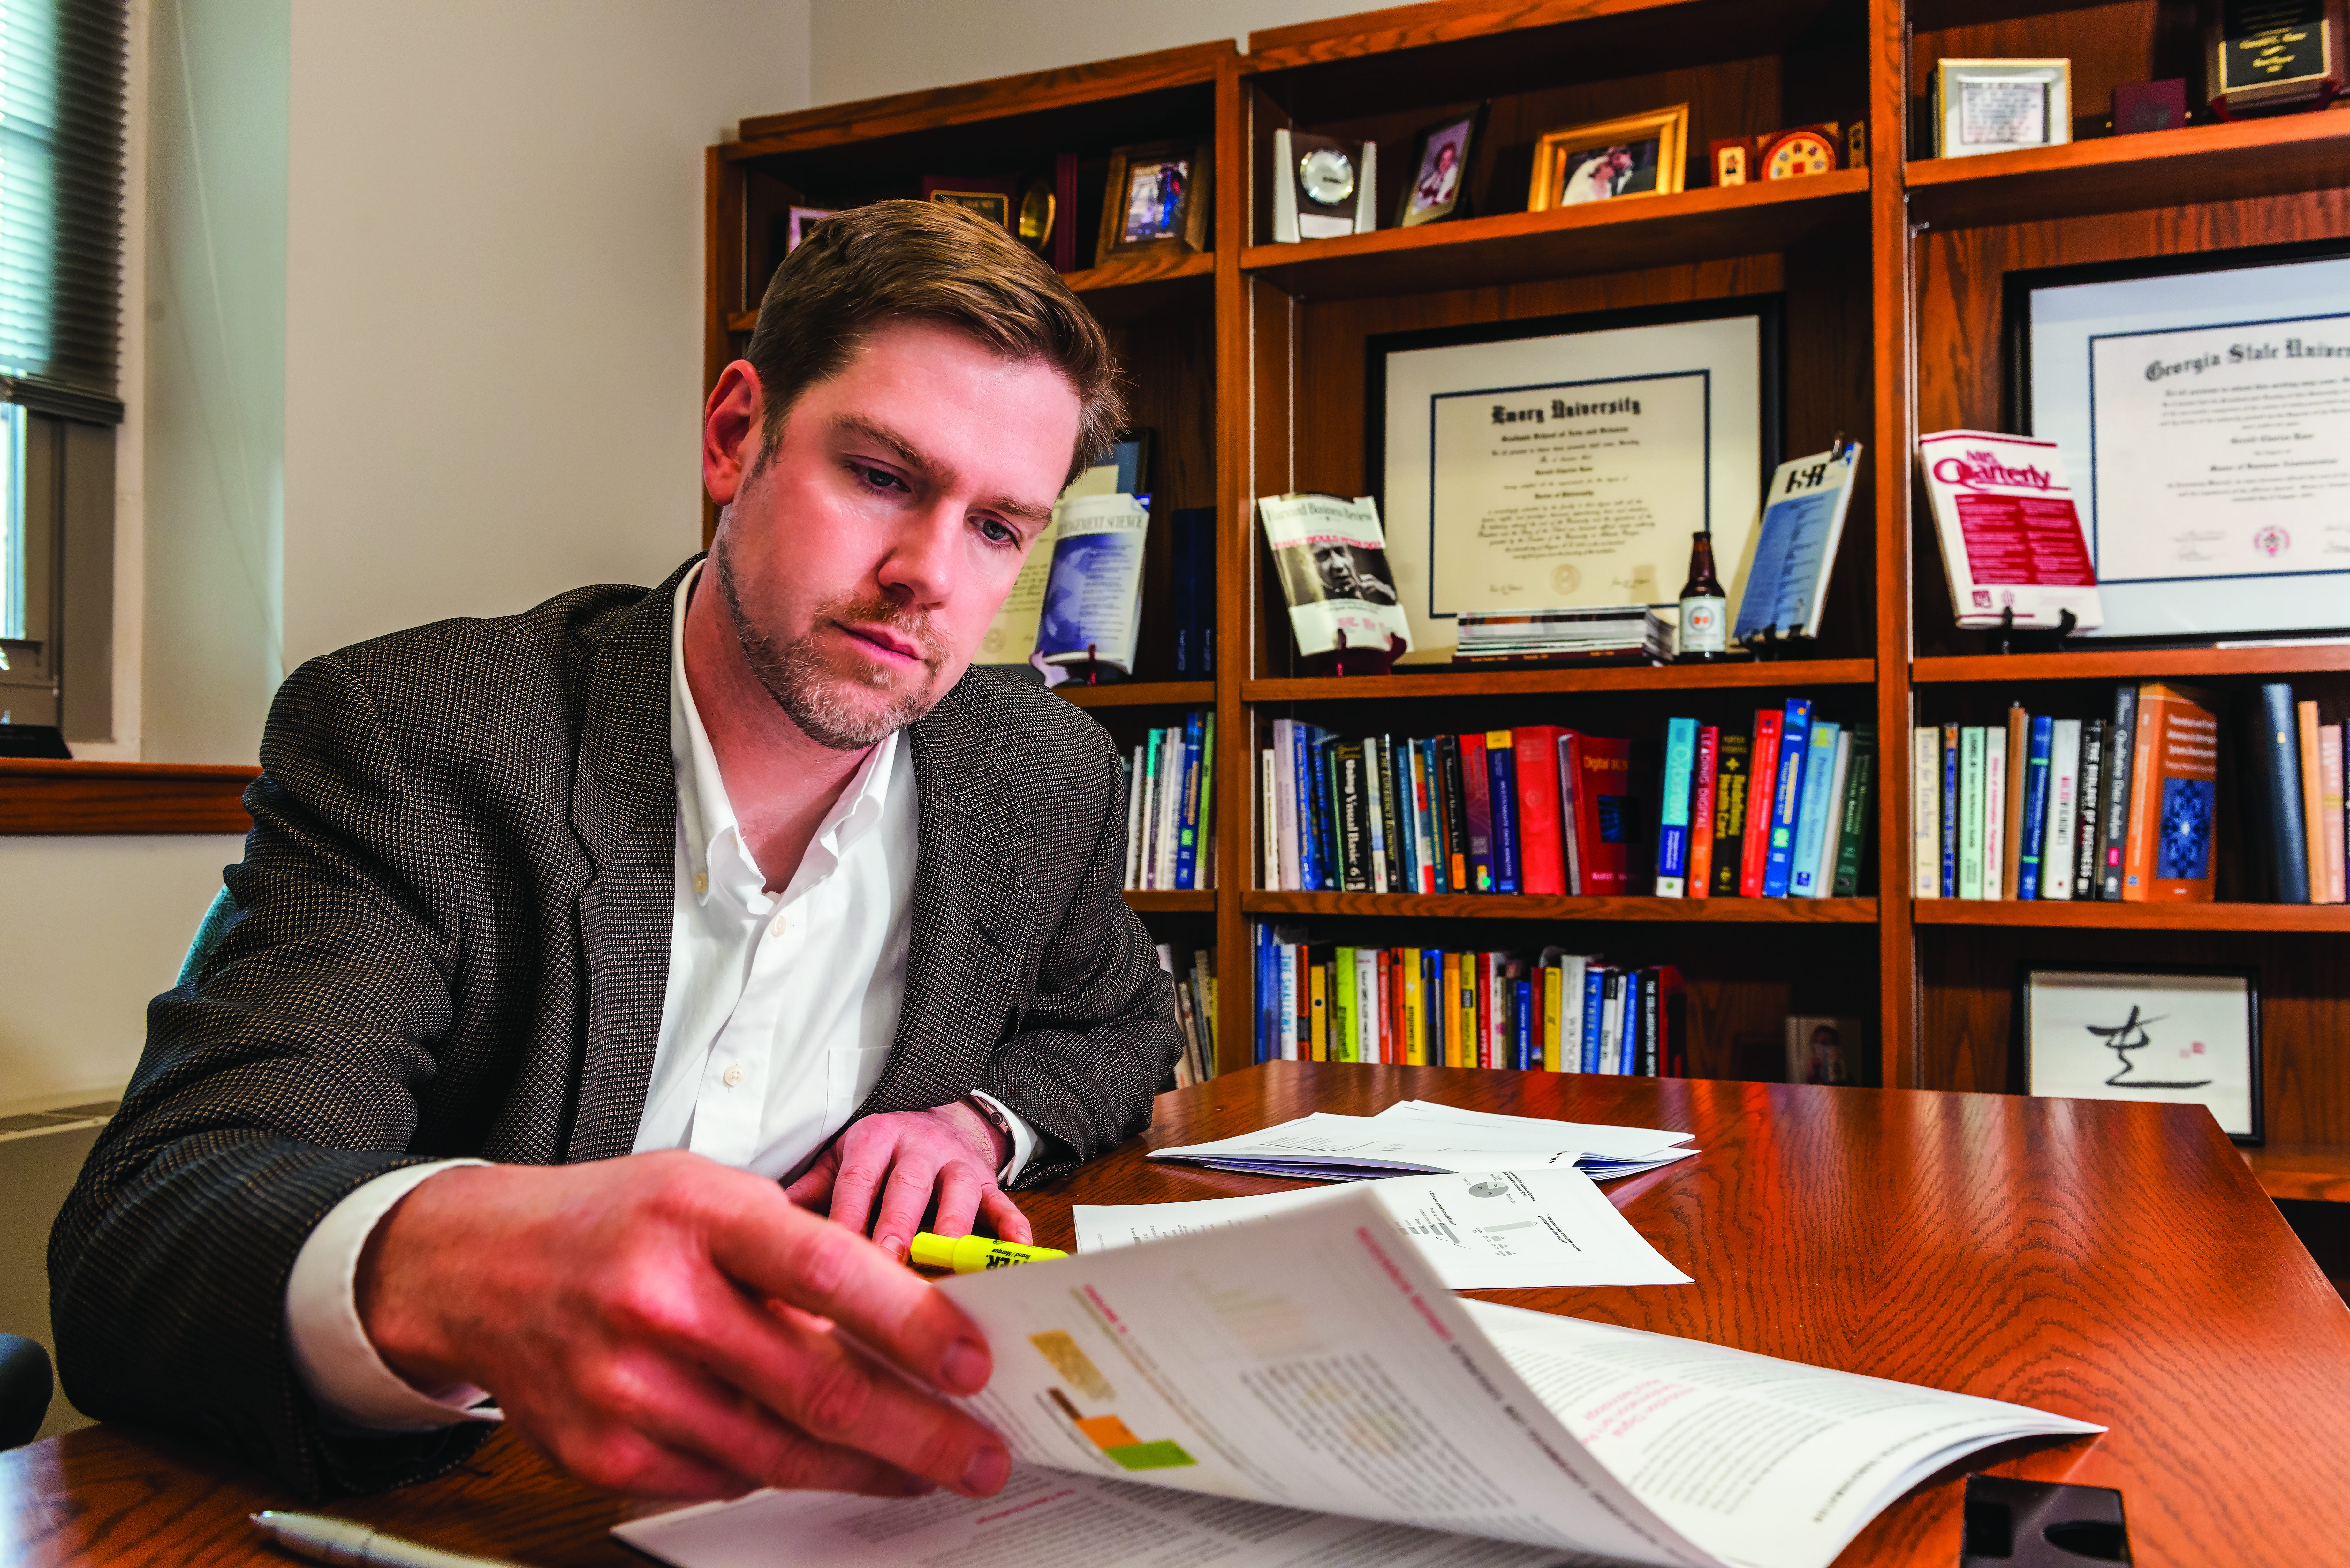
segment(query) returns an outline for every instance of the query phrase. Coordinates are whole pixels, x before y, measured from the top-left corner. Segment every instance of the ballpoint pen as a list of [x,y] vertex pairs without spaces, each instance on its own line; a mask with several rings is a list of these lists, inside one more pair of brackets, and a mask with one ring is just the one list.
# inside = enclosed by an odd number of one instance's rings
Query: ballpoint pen
[[250,1516],[251,1521],[282,1546],[321,1563],[355,1568],[515,1568],[504,1561],[444,1551],[391,1536],[363,1523],[321,1516],[266,1510]]

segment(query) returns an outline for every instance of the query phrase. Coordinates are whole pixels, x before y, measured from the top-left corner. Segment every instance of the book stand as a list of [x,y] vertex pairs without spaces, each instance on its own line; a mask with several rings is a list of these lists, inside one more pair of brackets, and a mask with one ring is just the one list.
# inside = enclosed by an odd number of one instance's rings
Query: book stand
[[1993,629],[1998,642],[1997,652],[2003,656],[2018,651],[2013,645],[2022,639],[2023,652],[2064,652],[2066,641],[2078,625],[2074,613],[2068,608],[2060,610],[2060,624],[2051,631],[2015,628],[2012,606],[2002,607],[2001,626]]
[[1791,633],[1783,638],[1780,637],[1775,627],[1766,626],[1761,631],[1743,639],[1741,645],[1756,661],[1776,661],[1815,659],[1819,656],[1817,640],[1798,633]]
[[1349,649],[1344,629],[1338,630],[1336,649],[1300,659],[1300,675],[1311,678],[1356,675],[1383,675],[1391,673],[1394,661],[1407,649],[1402,639],[1389,633],[1383,651],[1366,648]]

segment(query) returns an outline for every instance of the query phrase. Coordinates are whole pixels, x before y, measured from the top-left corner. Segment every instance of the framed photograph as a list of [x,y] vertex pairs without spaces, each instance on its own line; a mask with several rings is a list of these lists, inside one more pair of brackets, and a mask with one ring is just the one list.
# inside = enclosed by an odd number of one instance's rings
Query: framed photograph
[[1150,254],[1190,254],[1207,249],[1206,223],[1210,203],[1211,146],[1203,141],[1170,141],[1116,149],[1110,158],[1097,259]]
[[2019,1003],[2025,1091],[2035,1096],[2205,1106],[2230,1137],[2241,1144],[2259,1145],[2263,1136],[2257,972],[2253,970],[2153,966],[2122,970],[2026,966],[2021,978]]
[[924,176],[920,184],[924,200],[967,209],[1009,231],[1016,232],[1020,182],[1014,179],[961,176]]
[[1938,60],[1935,79],[1935,157],[1950,158],[2025,150],[2071,141],[2070,59],[1943,59]]
[[816,209],[811,207],[793,206],[787,209],[786,228],[786,254],[795,249],[806,236],[807,229],[815,223],[834,214],[835,210]]
[[1406,184],[1399,194],[1396,226],[1413,226],[1468,213],[1468,172],[1483,109],[1479,109],[1422,129],[1415,138]]
[[1638,195],[1676,193],[1682,190],[1690,106],[1684,105],[1544,133],[1536,144],[1527,209],[1538,211]]
[[1462,610],[1585,609],[1643,603],[1674,625],[1693,531],[1711,529],[1718,562],[1742,560],[1769,477],[1781,461],[1782,298],[1771,295],[1374,336],[1367,340],[1367,486],[1378,495],[1396,589],[1409,621],[1409,663],[1450,662]]
[[1866,1039],[1865,1021],[1857,1018],[1808,1017],[1790,1016],[1785,1024],[1785,1083],[1832,1085],[1862,1084]]
[[2009,274],[2005,286],[2013,428],[2055,443],[2073,488],[2105,613],[2092,638],[2199,639],[2337,632],[2350,626],[2350,243],[2336,241]]

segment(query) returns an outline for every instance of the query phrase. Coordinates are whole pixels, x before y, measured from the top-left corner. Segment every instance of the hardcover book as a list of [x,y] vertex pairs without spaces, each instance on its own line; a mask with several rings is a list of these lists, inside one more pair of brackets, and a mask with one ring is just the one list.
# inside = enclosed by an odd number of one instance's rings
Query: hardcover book
[[1565,895],[1568,890],[1565,848],[1565,825],[1556,758],[1563,730],[1555,724],[1519,727],[1513,733],[1518,813],[1519,867],[1522,892],[1530,895]]
[[1985,729],[1984,825],[1982,853],[1983,898],[1997,899],[2006,896],[2005,877],[2011,859],[2007,850],[2009,769],[2008,753],[2009,736],[2006,729],[1995,726]]
[[1516,761],[1511,731],[1491,731],[1483,737],[1489,781],[1489,804],[1492,820],[1492,891],[1513,895],[1520,891],[1520,864],[1521,853]]
[[1839,841],[1833,891],[1837,898],[1858,898],[1867,844],[1873,793],[1872,784],[1876,760],[1876,737],[1873,725],[1857,725],[1849,732],[1850,759],[1842,802],[1843,829]]
[[2123,868],[2128,824],[2133,773],[2137,688],[2126,682],[2116,688],[2113,715],[2106,729],[2104,794],[2099,833],[2098,898],[2116,901],[2123,897]]
[[1713,867],[1714,820],[1719,782],[1721,732],[1716,726],[1702,726],[1698,732],[1697,760],[1690,810],[1690,846],[1688,895],[1694,898],[1704,898],[1710,895]]
[[2102,806],[2105,758],[2105,726],[2103,721],[2084,721],[2080,743],[2080,764],[2075,794],[2075,828],[2072,856],[2074,898],[2082,901],[2098,898],[2098,853],[2102,836],[2100,816]]
[[2012,900],[2019,898],[2022,826],[2031,742],[2031,717],[2021,705],[2012,705],[2007,714],[2005,808],[2001,879],[2002,898]]
[[1565,739],[1573,779],[1575,852],[1580,876],[1575,891],[1585,896],[1621,896],[1628,891],[1630,742],[1569,732]]
[[1742,897],[1763,897],[1785,757],[1783,732],[1783,714],[1777,709],[1757,711],[1751,751],[1752,772],[1748,793],[1746,830],[1743,836],[1740,888]]
[[1986,785],[1987,752],[1985,729],[1976,725],[1961,729],[1960,854],[1957,898],[1981,900],[1985,896],[1982,875],[1983,845],[1988,803]]
[[1713,853],[1712,894],[1722,897],[1736,896],[1740,891],[1751,782],[1750,752],[1752,736],[1725,733],[1720,737],[1716,772],[1716,790],[1713,812]]
[[1960,825],[1960,728],[1956,723],[1942,726],[1941,742],[1942,779],[1939,820],[1941,828],[1939,884],[1939,897],[1957,898],[1958,848]]
[[1459,735],[1458,742],[1464,801],[1469,873],[1468,890],[1482,894],[1494,892],[1491,777],[1485,756],[1485,736],[1482,732]]
[[1788,897],[1803,805],[1803,787],[1812,725],[1811,704],[1808,699],[1792,698],[1787,701],[1782,721],[1773,806],[1768,821],[1769,833],[1762,896],[1774,898]]
[[2054,737],[2054,721],[2048,715],[2032,717],[2022,802],[2017,896],[2019,899],[2038,899],[2041,896],[2049,788],[2049,769]]
[[2040,898],[2066,901],[2072,898],[2076,822],[2074,812],[2082,734],[2080,720],[2054,721],[2047,780],[2046,820],[2040,857]]
[[[2307,901],[2309,849],[2302,795],[2297,723],[2291,687],[2283,683],[2264,684],[2244,708],[2249,768],[2253,784],[2246,815],[2257,848],[2252,866],[2258,896],[2271,902],[2301,903]],[[2156,701],[2148,688],[2141,690],[2140,764],[2144,765],[2153,736]],[[2142,857],[2135,842],[2130,861],[2133,870]]]
[[1921,725],[1913,730],[1912,755],[1911,851],[1913,898],[1929,898],[1940,897],[1940,826],[1941,732],[1938,726]]
[[1658,858],[1655,895],[1662,898],[1685,897],[1689,867],[1690,806],[1694,775],[1697,724],[1695,719],[1673,718],[1668,720],[1663,787],[1659,823]]
[[1810,724],[1802,770],[1794,849],[1788,871],[1787,894],[1795,897],[1818,897],[1824,890],[1819,871],[1831,809],[1835,759],[1841,731],[1836,723],[1822,721]]
[[[2124,899],[2134,901],[2210,901],[2213,896],[2219,725],[2209,701],[2192,689],[2147,682],[2140,687],[2128,847],[2125,863]],[[2300,820],[2297,808],[2280,820],[2299,836]],[[2283,688],[2289,704],[2282,720],[2290,724],[2290,688]],[[2297,771],[2281,775],[2297,784]],[[2305,873],[2300,891],[2305,898]]]

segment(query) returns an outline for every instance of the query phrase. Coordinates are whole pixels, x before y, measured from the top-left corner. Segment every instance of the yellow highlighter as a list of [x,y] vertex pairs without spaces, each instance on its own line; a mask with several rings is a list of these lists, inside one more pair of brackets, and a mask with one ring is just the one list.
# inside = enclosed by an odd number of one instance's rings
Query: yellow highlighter
[[1014,1243],[976,1235],[952,1239],[920,1231],[911,1240],[910,1259],[915,1264],[930,1268],[951,1269],[958,1274],[1066,1257],[1067,1253],[1054,1249]]

